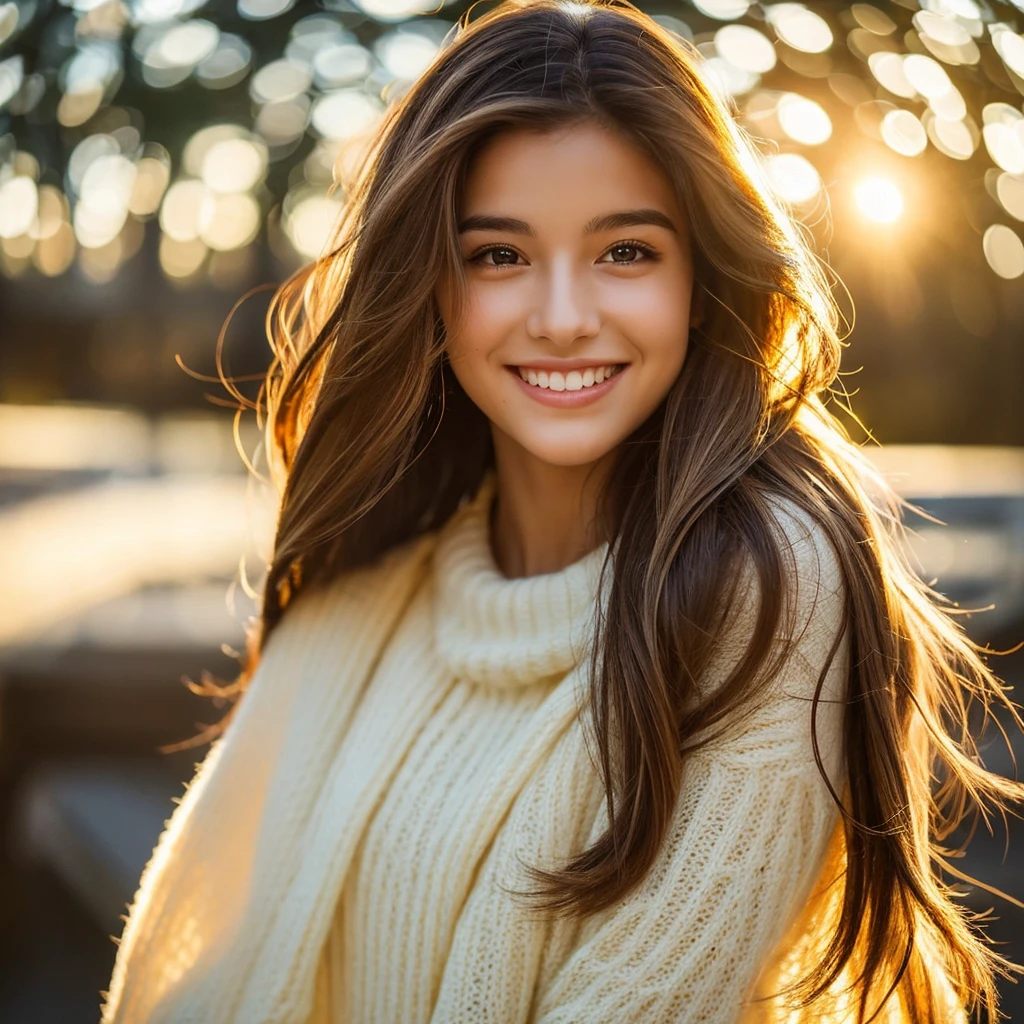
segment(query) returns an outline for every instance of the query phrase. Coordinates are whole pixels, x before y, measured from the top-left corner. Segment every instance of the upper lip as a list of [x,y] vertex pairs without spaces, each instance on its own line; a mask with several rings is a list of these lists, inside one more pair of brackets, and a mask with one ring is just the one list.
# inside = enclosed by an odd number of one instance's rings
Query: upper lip
[[511,367],[549,371],[569,372],[575,370],[582,370],[604,366],[612,366],[623,365],[626,361],[619,359],[610,359],[586,358],[566,359],[538,358],[519,363],[507,364]]

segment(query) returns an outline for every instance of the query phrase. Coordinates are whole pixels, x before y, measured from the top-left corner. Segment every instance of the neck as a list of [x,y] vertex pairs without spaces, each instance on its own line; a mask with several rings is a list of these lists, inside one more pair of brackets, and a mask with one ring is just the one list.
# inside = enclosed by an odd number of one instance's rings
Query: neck
[[557,572],[583,557],[604,541],[597,519],[599,496],[614,463],[612,451],[596,462],[578,466],[557,466],[540,460],[499,431],[494,431],[494,440],[497,492],[491,526],[491,544],[495,562],[506,577],[513,578]]

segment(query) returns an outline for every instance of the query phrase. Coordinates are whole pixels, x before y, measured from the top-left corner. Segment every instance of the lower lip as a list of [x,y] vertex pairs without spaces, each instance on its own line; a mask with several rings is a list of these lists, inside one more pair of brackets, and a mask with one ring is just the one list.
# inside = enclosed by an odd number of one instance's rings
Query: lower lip
[[588,405],[596,401],[609,392],[628,368],[628,364],[600,383],[574,391],[556,391],[530,384],[522,379],[516,369],[509,367],[508,371],[524,391],[533,399],[542,404],[558,408],[575,408]]

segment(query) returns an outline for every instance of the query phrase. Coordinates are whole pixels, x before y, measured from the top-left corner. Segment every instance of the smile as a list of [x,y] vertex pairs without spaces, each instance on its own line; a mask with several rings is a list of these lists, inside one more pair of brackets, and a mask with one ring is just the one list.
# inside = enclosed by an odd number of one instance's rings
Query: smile
[[507,369],[516,386],[520,388],[526,396],[542,405],[564,410],[588,406],[598,402],[620,383],[630,363],[576,367],[570,370],[543,370],[536,367],[509,365]]
[[513,367],[522,380],[531,386],[556,392],[584,390],[601,383],[621,371],[625,364],[609,364],[585,368],[581,370],[577,369],[566,372],[538,370],[524,366]]

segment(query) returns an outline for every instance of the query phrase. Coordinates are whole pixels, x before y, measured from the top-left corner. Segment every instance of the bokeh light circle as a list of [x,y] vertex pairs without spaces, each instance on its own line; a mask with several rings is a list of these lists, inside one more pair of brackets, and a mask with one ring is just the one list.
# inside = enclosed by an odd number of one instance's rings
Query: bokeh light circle
[[714,41],[717,53],[732,65],[744,71],[759,74],[769,71],[775,66],[777,59],[773,44],[764,34],[751,26],[736,24],[722,26],[715,34]]
[[22,175],[15,175],[0,184],[0,238],[9,239],[28,233],[36,218],[38,195],[36,183],[29,177]]
[[802,3],[777,3],[766,7],[766,16],[781,40],[795,49],[809,53],[821,53],[829,49],[833,42],[832,32],[827,22]]
[[746,0],[692,0],[693,6],[702,13],[718,20],[732,20],[741,17],[747,13],[750,3]]
[[1014,175],[1004,172],[999,175],[996,184],[996,192],[998,200],[1007,213],[1019,220],[1024,221],[1024,176]]
[[816,197],[823,187],[819,173],[810,161],[798,154],[784,153],[770,156],[765,161],[766,169],[773,186],[782,199],[791,204],[800,205],[808,202]]
[[795,93],[787,93],[780,97],[777,109],[777,114],[781,128],[791,139],[805,145],[820,145],[832,136],[832,123],[827,113],[821,105],[814,101]]
[[892,150],[902,155],[911,157],[919,155],[926,149],[928,139],[926,131],[920,120],[908,110],[893,110],[886,114],[882,121],[880,128],[882,139]]
[[1014,279],[1024,275],[1024,243],[1016,233],[1006,225],[996,224],[990,226],[985,232],[983,238],[983,251],[988,264],[995,273],[1005,279]]
[[159,218],[160,225],[166,235],[177,242],[189,242],[198,238],[201,232],[211,219],[215,210],[215,196],[202,181],[195,179],[184,179],[176,182],[168,189],[161,206]]

